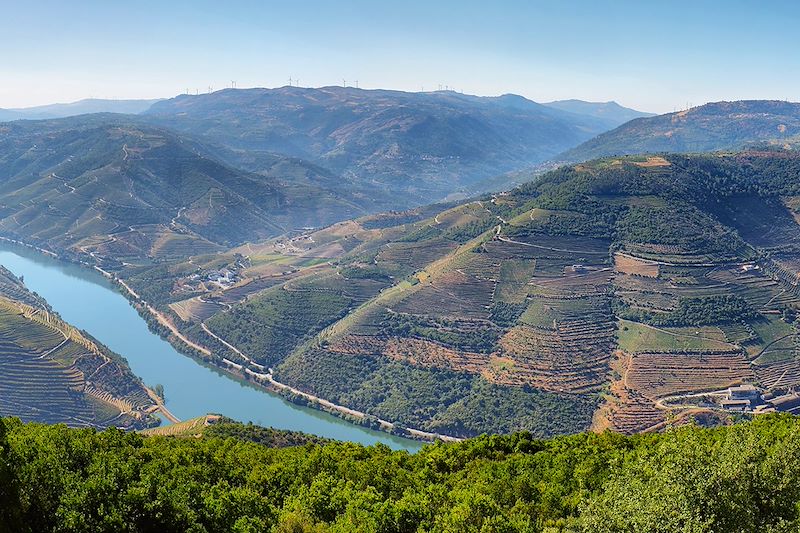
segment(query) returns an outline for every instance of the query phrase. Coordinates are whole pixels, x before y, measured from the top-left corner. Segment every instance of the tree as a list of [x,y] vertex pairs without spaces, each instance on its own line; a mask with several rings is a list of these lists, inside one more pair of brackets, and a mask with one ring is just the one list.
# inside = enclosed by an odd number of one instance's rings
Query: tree
[[15,422],[8,420],[0,419],[0,531],[15,531],[19,529],[19,510],[17,488],[17,484],[13,474],[11,459],[9,451],[7,424],[12,424]]

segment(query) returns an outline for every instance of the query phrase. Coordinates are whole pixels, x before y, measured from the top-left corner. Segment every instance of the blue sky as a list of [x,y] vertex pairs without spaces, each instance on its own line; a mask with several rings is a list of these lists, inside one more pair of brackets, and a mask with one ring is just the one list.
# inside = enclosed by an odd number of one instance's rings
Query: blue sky
[[571,98],[599,101],[615,100],[627,106],[660,113],[722,99],[774,98],[800,101],[800,2],[788,1],[577,1],[470,1],[365,0],[225,1],[139,0],[135,2],[75,0],[21,2],[0,0],[0,107],[17,107],[92,98],[150,98],[223,88],[235,80],[238,87],[285,85],[291,76],[307,87],[359,82],[359,87],[433,91],[441,85],[483,96],[515,92],[537,101]]

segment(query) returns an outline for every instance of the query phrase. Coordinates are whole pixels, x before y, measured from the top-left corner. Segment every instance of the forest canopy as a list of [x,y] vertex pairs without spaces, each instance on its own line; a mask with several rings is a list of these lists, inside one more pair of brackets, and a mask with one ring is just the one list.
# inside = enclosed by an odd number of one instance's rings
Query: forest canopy
[[706,429],[690,426],[655,434],[627,437],[612,433],[588,433],[540,441],[523,432],[507,436],[483,436],[454,444],[437,443],[413,455],[381,445],[366,447],[350,443],[331,442],[276,449],[253,442],[248,427],[221,433],[235,436],[192,438],[152,437],[111,429],[99,432],[0,420],[0,530],[19,532],[75,531],[80,532],[413,532],[644,532],[797,531],[800,521],[800,422],[794,417],[775,415],[728,427]]

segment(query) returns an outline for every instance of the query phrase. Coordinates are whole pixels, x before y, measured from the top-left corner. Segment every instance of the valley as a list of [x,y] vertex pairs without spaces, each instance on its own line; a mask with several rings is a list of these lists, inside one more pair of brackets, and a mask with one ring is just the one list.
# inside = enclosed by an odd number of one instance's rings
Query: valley
[[313,396],[367,415],[361,420],[390,421],[399,430],[417,430],[456,437],[524,429],[543,436],[605,427],[628,433],[652,430],[673,419],[725,420],[736,412],[724,407],[728,388],[747,383],[758,386],[758,398],[736,409],[789,409],[792,387],[798,383],[796,332],[792,317],[797,301],[795,260],[798,227],[792,214],[796,155],[784,152],[746,152],[712,156],[633,157],[601,160],[559,169],[524,187],[461,205],[368,216],[315,231],[244,245],[219,254],[197,256],[152,268],[119,268],[114,272],[170,320],[188,339],[212,352],[196,356],[269,387],[273,379],[295,390],[295,398]]
[[585,1],[445,1],[142,2],[4,2],[0,19],[0,342],[0,533],[788,533],[800,531],[800,126],[799,3]]
[[[417,94],[388,91],[354,91],[335,88],[320,90],[224,91],[200,98],[175,98],[157,106],[152,102],[89,101],[32,110],[25,117],[49,120],[20,120],[0,125],[0,236],[4,241],[21,244],[59,260],[92,268],[121,288],[152,329],[172,341],[178,349],[239,379],[280,394],[301,405],[310,404],[366,426],[417,438],[453,438],[434,428],[407,426],[392,413],[372,414],[365,405],[286,381],[271,367],[295,348],[352,307],[366,302],[391,279],[345,279],[350,286],[338,296],[298,287],[308,301],[288,300],[278,304],[279,313],[290,312],[271,344],[248,345],[216,335],[214,328],[230,329],[217,314],[284,280],[251,274],[259,269],[273,270],[280,261],[255,264],[243,249],[282,235],[298,236],[340,221],[387,209],[396,209],[375,219],[396,217],[422,220],[443,207],[436,206],[397,211],[452,193],[454,177],[466,179],[462,193],[501,169],[536,163],[561,148],[622,122],[615,114],[636,113],[618,106],[602,116],[568,112],[511,95],[495,98],[481,98],[445,92]],[[260,110],[245,116],[255,136],[246,142],[224,129],[227,117],[215,113],[238,100],[237,112]],[[539,129],[521,142],[527,147],[521,158],[505,161],[513,148],[502,137],[533,120]],[[306,270],[337,281],[323,272],[329,262],[322,256],[290,266],[303,284]],[[273,120],[282,121],[295,138],[286,145],[262,128]],[[328,121],[324,136],[340,139],[342,146],[319,153],[320,133],[313,120]],[[401,150],[397,168],[382,168],[367,161],[390,161],[383,150]],[[355,147],[377,130],[383,131],[369,148],[383,155],[360,153]],[[462,133],[447,146],[434,146],[424,138],[441,138],[445,130]],[[307,106],[311,124],[292,125],[296,105]],[[191,106],[190,121],[168,116],[174,106]],[[342,150],[356,158],[342,166],[330,150]],[[227,407],[218,412],[258,421],[255,412],[230,412]],[[271,136],[269,152],[251,144],[264,135]],[[432,186],[406,188],[411,174]],[[159,402],[158,407],[171,422],[180,419]],[[199,265],[176,280],[175,273],[193,263]],[[476,154],[466,147],[478,143],[490,149]],[[80,112],[125,110],[138,115]],[[164,376],[147,375],[149,381],[164,386]],[[354,112],[345,116],[335,110],[350,106]],[[194,399],[193,417],[204,402]],[[131,345],[118,344],[130,356]],[[290,143],[306,147],[297,152]]]
[[[530,432],[541,437],[607,428],[627,433],[655,430],[672,421],[726,422],[739,411],[792,409],[794,385],[800,385],[795,324],[797,263],[796,154],[779,145],[707,155],[657,155],[610,157],[560,167],[508,191],[474,196],[472,200],[379,211],[392,194],[372,195],[371,186],[391,191],[372,168],[370,186],[358,171],[334,164],[303,131],[304,153],[262,154],[224,128],[234,101],[288,121],[287,106],[315,95],[330,103],[303,104],[323,116],[353,97],[364,105],[347,120],[363,120],[403,99],[419,113],[431,112],[435,100],[450,113],[475,108],[488,120],[511,120],[515,113],[546,113],[535,103],[509,97],[484,99],[444,93],[416,101],[404,93],[325,90],[319,93],[286,89],[279,91],[230,91],[158,102],[145,115],[89,115],[48,121],[8,123],[0,133],[0,170],[11,176],[0,188],[0,234],[100,273],[122,290],[150,328],[199,361],[247,383],[370,428],[422,439],[461,439],[484,433]],[[620,108],[556,101],[554,110],[587,108],[584,125],[599,123],[605,113],[628,113]],[[758,394],[743,403],[728,388],[755,385]],[[662,117],[643,117],[628,124],[656,122]],[[263,115],[251,127],[266,124]]]
[[125,357],[132,372],[151,387],[162,385],[165,397],[164,404],[171,413],[182,420],[189,420],[201,413],[219,413],[233,418],[291,430],[311,432],[328,438],[371,444],[382,441],[393,448],[415,450],[421,445],[417,442],[392,436],[347,423],[329,415],[291,403],[277,396],[255,388],[245,380],[235,380],[233,375],[213,366],[200,364],[174,349],[170,344],[148,329],[148,325],[126,299],[108,279],[82,266],[68,263],[19,246],[3,244],[0,248],[0,263],[23,276],[28,287],[43,297],[66,319],[81,329],[91,331],[107,346]]

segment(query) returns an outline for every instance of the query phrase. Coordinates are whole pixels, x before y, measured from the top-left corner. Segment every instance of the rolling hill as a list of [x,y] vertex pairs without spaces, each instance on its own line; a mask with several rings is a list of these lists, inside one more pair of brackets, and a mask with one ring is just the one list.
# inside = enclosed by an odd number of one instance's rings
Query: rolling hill
[[47,423],[59,423],[77,427],[106,427],[111,426],[139,428],[158,422],[149,415],[157,406],[139,379],[133,374],[125,361],[83,333],[61,320],[41,298],[27,290],[23,283],[5,268],[0,267],[0,416],[17,417],[23,420]]
[[311,88],[284,87],[276,89],[229,89],[198,96],[185,95],[155,103],[143,116],[152,123],[196,136],[205,142],[228,148],[226,162],[256,172],[263,170],[258,154],[282,154],[307,160],[363,184],[376,184],[395,196],[395,208],[414,206],[445,198],[456,193],[475,194],[478,182],[502,173],[539,163],[616,125],[602,118],[568,112],[538,104],[519,96],[477,97],[447,91],[420,93],[335,87]]
[[5,123],[0,128],[0,233],[62,253],[88,253],[134,263],[162,258],[184,257],[191,252],[214,251],[248,240],[257,240],[307,226],[320,226],[369,211],[382,196],[365,194],[341,179],[313,165],[285,157],[271,156],[261,174],[248,173],[219,163],[203,146],[163,129],[145,125],[123,115],[89,115],[51,121]]
[[[799,154],[785,150],[709,155],[612,158],[563,167],[510,192],[459,205],[373,215],[312,232],[242,246],[223,254],[172,264],[169,274],[119,271],[138,291],[159,286],[147,296],[194,340],[238,365],[255,382],[269,378],[331,401],[404,426],[454,436],[527,430],[542,436],[605,427],[628,433],[663,427],[666,421],[688,417],[717,421],[728,417],[727,387],[752,383],[764,409],[788,409],[793,403],[775,400],[800,381],[795,310],[800,304]],[[224,270],[236,271],[236,282],[223,285],[205,282],[207,274]]]
[[674,113],[632,120],[613,130],[604,133],[558,156],[556,160],[575,162],[613,155],[670,152],[703,152],[721,150],[735,150],[760,142],[782,145],[787,142],[794,143],[800,131],[800,104],[781,101],[750,101],[716,102]]

